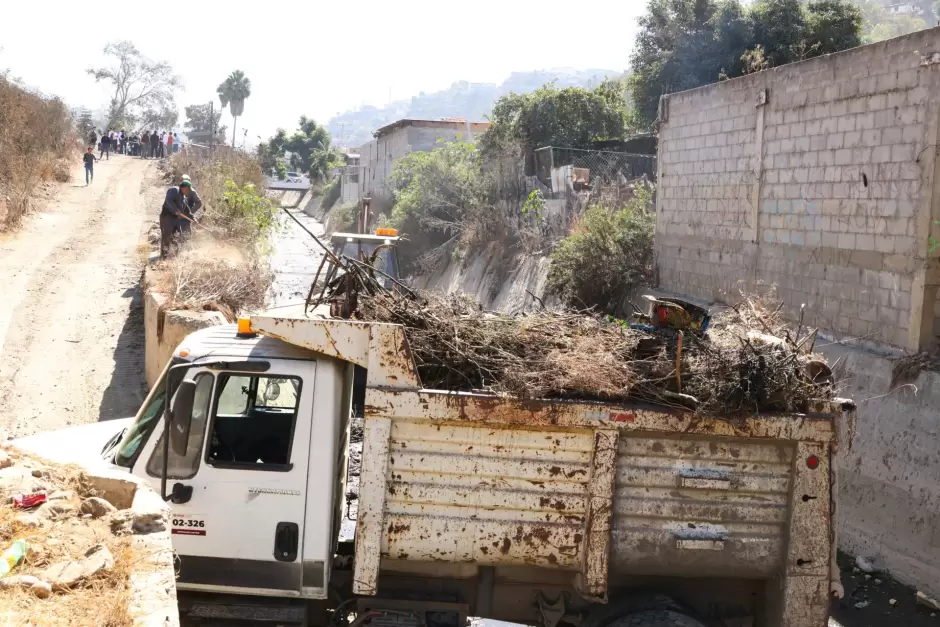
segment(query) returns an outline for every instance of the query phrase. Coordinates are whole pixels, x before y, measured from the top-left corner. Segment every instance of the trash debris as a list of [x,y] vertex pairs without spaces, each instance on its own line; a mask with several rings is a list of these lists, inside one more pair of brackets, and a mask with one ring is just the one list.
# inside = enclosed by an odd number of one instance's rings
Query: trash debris
[[869,606],[871,601],[867,600],[866,600],[858,602],[853,605],[857,609],[864,609],[864,608]]
[[931,608],[936,610],[940,610],[940,602],[928,596],[920,591],[916,591],[916,601],[917,603]]
[[889,604],[893,606],[897,605],[897,600],[893,598],[889,600]]
[[875,572],[876,569],[870,560],[862,556],[857,556],[855,559],[856,566],[862,571],[868,573]]
[[881,584],[882,582],[882,580],[878,578],[875,578],[874,581],[875,584]]
[[13,502],[14,506],[21,509],[25,509],[35,507],[44,503],[47,501],[47,495],[45,491],[26,494],[21,494],[13,496]]
[[26,541],[22,539],[18,539],[0,555],[0,578],[11,572],[16,565],[21,561],[26,554],[28,549],[28,545]]

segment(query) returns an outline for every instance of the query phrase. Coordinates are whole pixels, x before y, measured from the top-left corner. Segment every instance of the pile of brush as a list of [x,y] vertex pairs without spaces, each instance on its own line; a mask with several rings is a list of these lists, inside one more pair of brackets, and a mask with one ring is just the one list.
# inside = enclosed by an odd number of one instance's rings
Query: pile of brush
[[610,320],[588,312],[543,310],[523,315],[507,315],[483,311],[475,301],[465,295],[407,294],[379,289],[358,292],[355,316],[359,320],[403,324],[424,387],[514,395],[519,397],[620,402],[632,399],[696,410],[703,413],[730,414],[775,411],[804,411],[809,400],[832,398],[831,372],[823,359],[812,353],[816,335],[791,334],[779,313],[780,308],[761,298],[749,298],[715,317],[707,332],[683,332]]

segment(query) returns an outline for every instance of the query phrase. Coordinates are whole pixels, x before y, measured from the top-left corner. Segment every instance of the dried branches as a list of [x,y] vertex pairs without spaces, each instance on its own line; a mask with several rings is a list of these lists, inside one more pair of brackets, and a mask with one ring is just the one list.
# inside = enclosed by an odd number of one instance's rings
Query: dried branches
[[588,312],[541,311],[530,315],[513,316],[484,312],[475,301],[464,295],[443,296],[424,293],[417,298],[405,298],[383,290],[357,294],[358,319],[403,324],[424,386],[432,388],[512,394],[524,398],[553,398],[616,401],[634,399],[722,414],[764,411],[802,411],[810,399],[831,397],[828,377],[819,368],[820,359],[777,336],[786,330],[776,311],[760,300],[750,299],[718,318],[707,335],[686,334],[682,341],[673,330],[647,331],[602,320]]

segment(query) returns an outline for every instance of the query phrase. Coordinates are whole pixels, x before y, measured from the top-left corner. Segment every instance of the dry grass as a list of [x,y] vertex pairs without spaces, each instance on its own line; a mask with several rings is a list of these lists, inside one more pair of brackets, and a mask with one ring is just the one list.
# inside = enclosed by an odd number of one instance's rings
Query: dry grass
[[268,290],[273,280],[273,275],[265,260],[255,252],[241,250],[233,245],[208,242],[203,240],[184,247],[176,257],[158,263],[153,281],[153,290],[168,297],[165,309],[182,309],[199,311],[212,310],[220,311],[231,322],[240,313],[257,311],[264,307]]
[[223,146],[217,146],[211,156],[206,149],[190,148],[186,152],[174,154],[171,158],[160,163],[167,183],[178,184],[184,174],[188,174],[205,204],[210,207],[221,203],[226,181],[231,181],[240,187],[250,183],[259,189],[263,189],[264,177],[258,162],[252,155]]
[[[28,556],[14,569],[13,574],[35,574],[56,562],[80,559],[90,547],[100,543],[106,545],[114,557],[114,567],[75,589],[61,593],[54,593],[49,599],[40,599],[23,589],[0,590],[0,622],[4,625],[51,625],[125,627],[133,624],[129,611],[130,593],[130,575],[142,560],[129,537],[117,537],[111,532],[108,518],[94,519],[73,515],[46,522],[41,529],[25,527],[15,521],[16,514],[24,513],[11,507],[9,494],[5,493],[0,495],[0,544],[4,549],[17,539],[25,539],[29,545]],[[55,465],[8,447],[7,452],[19,466],[43,470],[42,481],[55,490],[71,490],[81,497],[94,496],[79,467]]]
[[32,208],[36,188],[41,182],[54,181],[64,182],[70,179],[70,160],[77,156],[78,146],[67,109],[60,100],[30,92],[0,77],[0,231],[15,228]]
[[611,401],[640,400],[695,409],[703,413],[732,414],[771,411],[804,411],[809,400],[832,397],[829,383],[815,384],[807,370],[822,360],[810,353],[810,343],[789,341],[767,342],[751,333],[785,338],[787,330],[772,302],[751,297],[718,318],[706,334],[685,333],[681,350],[678,333],[668,329],[647,331],[603,319],[588,312],[542,310],[528,315],[514,316],[485,312],[470,297],[423,294],[414,299],[377,290],[357,293],[359,319],[403,324],[424,387],[505,394],[526,398],[554,398]]

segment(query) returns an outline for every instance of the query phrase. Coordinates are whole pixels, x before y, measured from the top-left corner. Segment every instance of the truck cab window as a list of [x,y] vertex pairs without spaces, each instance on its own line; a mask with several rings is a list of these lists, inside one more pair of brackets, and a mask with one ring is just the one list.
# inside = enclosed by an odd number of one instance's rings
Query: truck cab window
[[216,410],[212,421],[211,438],[206,460],[209,465],[222,468],[265,470],[289,470],[291,448],[301,384],[299,379],[291,377],[232,375],[220,375],[216,393],[217,397]]
[[[168,467],[168,478],[177,479],[189,479],[195,476],[197,472],[202,452],[206,425],[210,411],[210,403],[212,396],[213,375],[203,371],[195,376],[196,387],[189,438],[185,455],[181,456],[170,449]],[[163,434],[161,433],[156,446],[147,464],[147,471],[149,475],[158,477],[162,474],[163,458]]]

